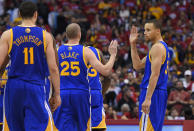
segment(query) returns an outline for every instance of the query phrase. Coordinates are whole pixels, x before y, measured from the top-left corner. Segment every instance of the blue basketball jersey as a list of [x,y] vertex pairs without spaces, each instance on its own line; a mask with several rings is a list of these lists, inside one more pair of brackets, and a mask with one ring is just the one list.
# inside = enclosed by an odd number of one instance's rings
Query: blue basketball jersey
[[[165,47],[166,51],[166,56],[165,60],[162,64],[160,71],[160,74],[157,82],[156,89],[159,88],[157,89],[162,89],[167,90],[168,73],[168,67],[169,59],[170,55],[169,57],[169,51],[166,43],[162,41],[159,42]],[[151,74],[151,61],[150,54],[149,51],[146,59],[145,69],[144,76],[142,82],[140,86],[142,88],[148,88],[149,81]]]
[[[92,91],[93,90],[101,90],[102,88],[102,87],[99,76],[100,76],[99,72],[97,72],[90,64],[89,66],[89,70],[88,75],[89,81],[89,85]],[[89,47],[94,53],[99,61],[101,61],[101,58],[99,52],[96,48],[92,47]]]
[[26,27],[16,26],[11,29],[11,41],[9,50],[8,54],[10,55],[10,61],[11,59],[10,67],[11,67],[8,73],[8,77],[11,78],[18,78],[22,80],[28,81],[32,83],[43,85],[45,84],[45,79],[46,75],[45,73],[47,65],[45,51],[46,53],[46,51],[45,30],[39,27]]
[[59,63],[60,77],[60,85],[61,85],[60,89],[63,90],[72,89],[79,90],[83,90],[89,92],[89,87],[87,75],[88,71],[87,64],[85,61],[84,56],[84,46],[76,44],[77,45],[70,45],[66,44],[61,46],[60,46],[58,50]]

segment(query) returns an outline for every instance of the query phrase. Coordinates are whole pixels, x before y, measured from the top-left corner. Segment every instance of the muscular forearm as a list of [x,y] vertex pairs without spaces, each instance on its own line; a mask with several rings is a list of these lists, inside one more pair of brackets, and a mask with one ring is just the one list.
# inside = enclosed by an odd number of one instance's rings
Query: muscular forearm
[[106,65],[104,65],[103,73],[102,71],[101,73],[102,75],[107,76],[111,73],[115,60],[115,56],[110,56],[110,58]]
[[131,56],[132,58],[133,68],[137,70],[140,69],[141,64],[141,60],[138,54],[136,46],[132,45],[131,48]]
[[58,69],[55,70],[51,71],[50,70],[50,75],[51,79],[54,89],[54,94],[60,94],[60,79]]
[[154,90],[155,90],[158,78],[159,75],[155,74],[152,73],[150,77],[149,83],[146,96],[146,99],[151,100]]

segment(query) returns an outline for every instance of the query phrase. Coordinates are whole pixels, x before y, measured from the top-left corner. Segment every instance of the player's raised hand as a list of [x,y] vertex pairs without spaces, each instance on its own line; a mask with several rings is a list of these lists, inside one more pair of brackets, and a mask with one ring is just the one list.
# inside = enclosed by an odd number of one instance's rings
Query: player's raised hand
[[52,113],[53,112],[61,105],[61,99],[60,94],[54,94],[50,99],[49,101]]
[[112,55],[116,57],[117,53],[117,50],[118,44],[117,40],[112,40],[109,46],[108,50],[110,54],[111,55]]
[[138,38],[138,34],[139,36],[137,29],[137,27],[133,26],[132,26],[129,39],[131,45],[135,45]]

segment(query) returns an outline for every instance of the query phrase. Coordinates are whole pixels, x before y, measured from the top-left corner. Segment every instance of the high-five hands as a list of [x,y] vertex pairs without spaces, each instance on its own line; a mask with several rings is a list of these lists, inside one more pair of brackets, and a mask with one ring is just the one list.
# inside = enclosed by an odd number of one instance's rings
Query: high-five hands
[[110,54],[111,55],[112,55],[116,57],[117,53],[117,50],[118,44],[117,40],[112,40],[109,46],[108,50]]

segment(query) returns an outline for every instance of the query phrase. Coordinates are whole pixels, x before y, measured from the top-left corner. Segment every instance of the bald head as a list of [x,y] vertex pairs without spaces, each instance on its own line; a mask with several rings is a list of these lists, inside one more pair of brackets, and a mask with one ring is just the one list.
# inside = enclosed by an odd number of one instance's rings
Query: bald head
[[66,35],[68,39],[80,39],[81,37],[81,29],[79,25],[75,23],[71,23],[73,24],[69,24],[66,28]]

